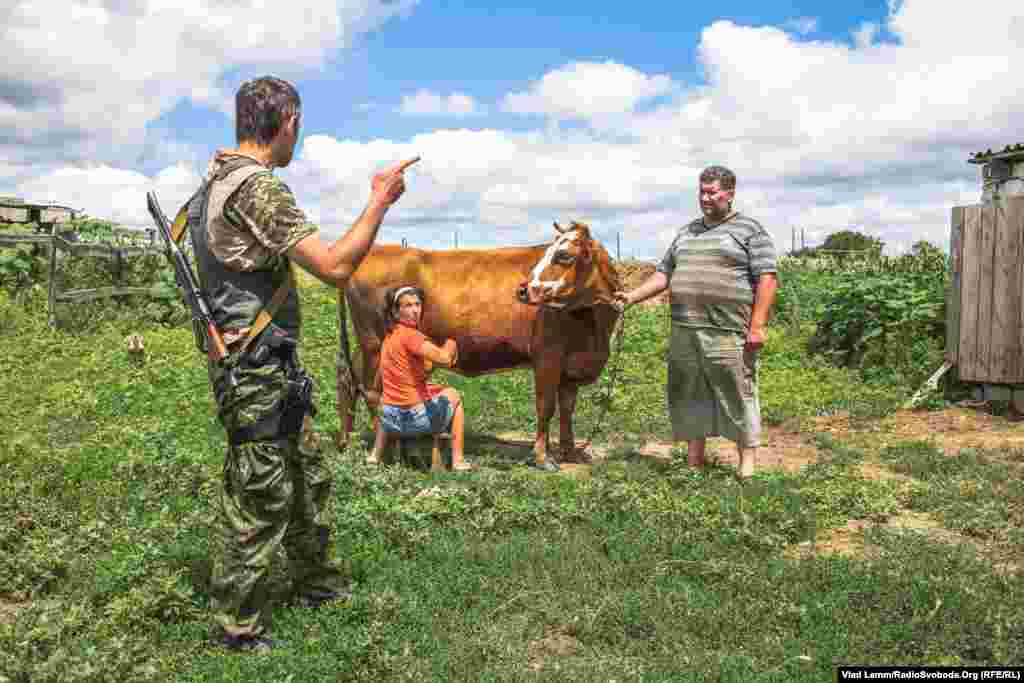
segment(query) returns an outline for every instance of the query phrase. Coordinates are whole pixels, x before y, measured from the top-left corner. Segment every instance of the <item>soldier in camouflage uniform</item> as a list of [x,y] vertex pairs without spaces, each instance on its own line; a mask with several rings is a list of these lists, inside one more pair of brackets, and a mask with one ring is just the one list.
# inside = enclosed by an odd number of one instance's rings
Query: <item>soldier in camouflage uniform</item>
[[[229,447],[224,465],[219,517],[221,553],[214,563],[210,594],[220,643],[233,650],[263,650],[272,646],[262,620],[270,562],[281,544],[287,552],[295,592],[301,603],[311,607],[347,595],[348,580],[327,558],[329,529],[318,522],[333,483],[312,430],[312,384],[296,353],[302,319],[291,271],[292,260],[329,285],[343,286],[371,247],[386,211],[404,192],[403,172],[409,161],[372,177],[370,203],[347,233],[331,245],[321,241],[316,227],[308,222],[288,186],[272,174],[272,169],[290,164],[300,125],[300,98],[291,83],[267,76],[242,84],[236,96],[236,149],[217,151],[203,184],[188,204],[188,225],[195,250],[201,284],[230,354],[222,363],[210,362],[209,373],[220,419],[228,434]],[[246,341],[260,311],[272,313],[272,322],[250,341]],[[288,293],[275,306],[270,302],[280,290]]]

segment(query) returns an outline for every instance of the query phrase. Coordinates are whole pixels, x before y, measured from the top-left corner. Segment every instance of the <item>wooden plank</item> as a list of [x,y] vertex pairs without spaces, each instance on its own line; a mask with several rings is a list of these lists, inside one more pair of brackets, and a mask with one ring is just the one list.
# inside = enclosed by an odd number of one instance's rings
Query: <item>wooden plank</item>
[[964,223],[962,239],[961,282],[961,310],[958,352],[959,378],[965,381],[971,381],[977,379],[977,347],[976,342],[979,290],[980,262],[979,258],[980,246],[980,229],[982,209],[980,205],[964,207]]
[[119,251],[122,257],[131,257],[152,254],[162,254],[164,250],[154,247],[116,246],[77,242],[70,242],[58,236],[54,239],[58,248],[78,257],[87,256],[99,258],[112,259],[116,258],[115,252]]
[[1019,230],[1007,220],[1007,201],[1001,199],[993,204],[992,213],[994,219],[993,292],[991,307],[991,326],[988,381],[996,383],[1013,383],[1018,381],[1018,328],[1020,316],[1020,297],[1014,294],[1020,290],[1019,282],[1021,237]]
[[1014,364],[1016,376],[1015,383],[1024,383],[1024,197],[1015,197],[1006,199],[1006,221],[1009,230],[1017,234],[1019,242],[1018,260],[1016,264],[1017,282],[1015,289],[1008,291],[1007,295],[1017,299],[1017,313],[1016,328],[1012,331]]
[[954,365],[958,365],[958,350],[959,346],[961,294],[960,290],[961,280],[962,238],[964,219],[964,207],[953,207],[951,214],[950,254],[950,279],[946,294],[946,327],[945,360]]
[[52,244],[52,236],[50,237],[51,243],[49,249],[49,266],[48,299],[47,307],[48,315],[48,322],[50,327],[55,329],[57,326],[56,312],[55,308],[57,284],[56,274],[57,270],[57,247]]
[[37,243],[40,244],[49,244],[53,238],[49,235],[32,233],[17,233],[5,232],[0,234],[0,246]]
[[982,216],[979,232],[979,250],[977,254],[979,261],[978,296],[978,313],[976,333],[977,359],[975,369],[979,376],[979,381],[990,381],[992,358],[992,327],[994,286],[995,276],[994,259],[996,228],[995,219],[996,213],[994,205],[987,204],[982,206]]
[[106,287],[102,288],[77,290],[68,290],[55,296],[56,302],[69,303],[81,303],[87,301],[125,295],[147,295],[151,291],[151,287]]

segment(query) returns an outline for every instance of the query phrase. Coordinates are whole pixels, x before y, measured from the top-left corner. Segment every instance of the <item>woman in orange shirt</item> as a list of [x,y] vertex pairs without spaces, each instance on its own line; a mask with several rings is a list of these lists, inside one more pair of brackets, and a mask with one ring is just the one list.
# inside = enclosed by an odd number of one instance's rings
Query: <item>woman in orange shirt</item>
[[457,359],[457,345],[451,338],[438,348],[418,329],[425,299],[423,291],[410,285],[387,291],[385,299],[388,332],[382,344],[380,367],[383,389],[381,410],[374,447],[368,462],[379,463],[389,435],[410,436],[443,432],[450,427],[452,439],[452,471],[461,471],[475,469],[464,457],[464,412],[460,395],[455,389],[427,383],[426,378],[434,364],[453,367]]

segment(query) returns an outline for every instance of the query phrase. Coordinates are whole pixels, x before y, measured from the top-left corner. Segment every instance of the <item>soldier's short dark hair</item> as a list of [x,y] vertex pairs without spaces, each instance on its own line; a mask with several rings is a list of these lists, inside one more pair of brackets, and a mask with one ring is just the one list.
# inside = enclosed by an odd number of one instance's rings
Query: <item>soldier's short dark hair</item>
[[702,184],[709,184],[718,181],[721,189],[726,190],[734,190],[736,185],[736,176],[731,170],[723,166],[715,165],[706,168],[700,173],[699,182]]
[[284,80],[269,75],[243,82],[236,94],[236,138],[238,143],[247,142],[254,142],[261,145],[268,145],[277,134],[288,117],[301,112],[301,101],[295,86]]
[[400,286],[396,286],[388,289],[385,293],[385,321],[387,330],[390,331],[399,320],[397,307],[399,297],[395,297],[401,290],[401,296],[412,294],[417,296],[422,306],[426,303],[424,290],[418,287]]

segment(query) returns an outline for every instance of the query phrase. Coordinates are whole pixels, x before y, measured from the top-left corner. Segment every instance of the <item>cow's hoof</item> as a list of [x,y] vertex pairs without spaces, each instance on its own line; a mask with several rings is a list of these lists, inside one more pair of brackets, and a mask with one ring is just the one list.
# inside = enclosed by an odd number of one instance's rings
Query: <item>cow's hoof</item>
[[561,457],[561,461],[578,464],[592,464],[593,458],[590,448],[575,448],[570,451],[563,451]]
[[560,471],[560,467],[557,463],[550,460],[546,460],[542,463],[537,463],[535,460],[530,466],[534,468],[544,472],[556,472]]

